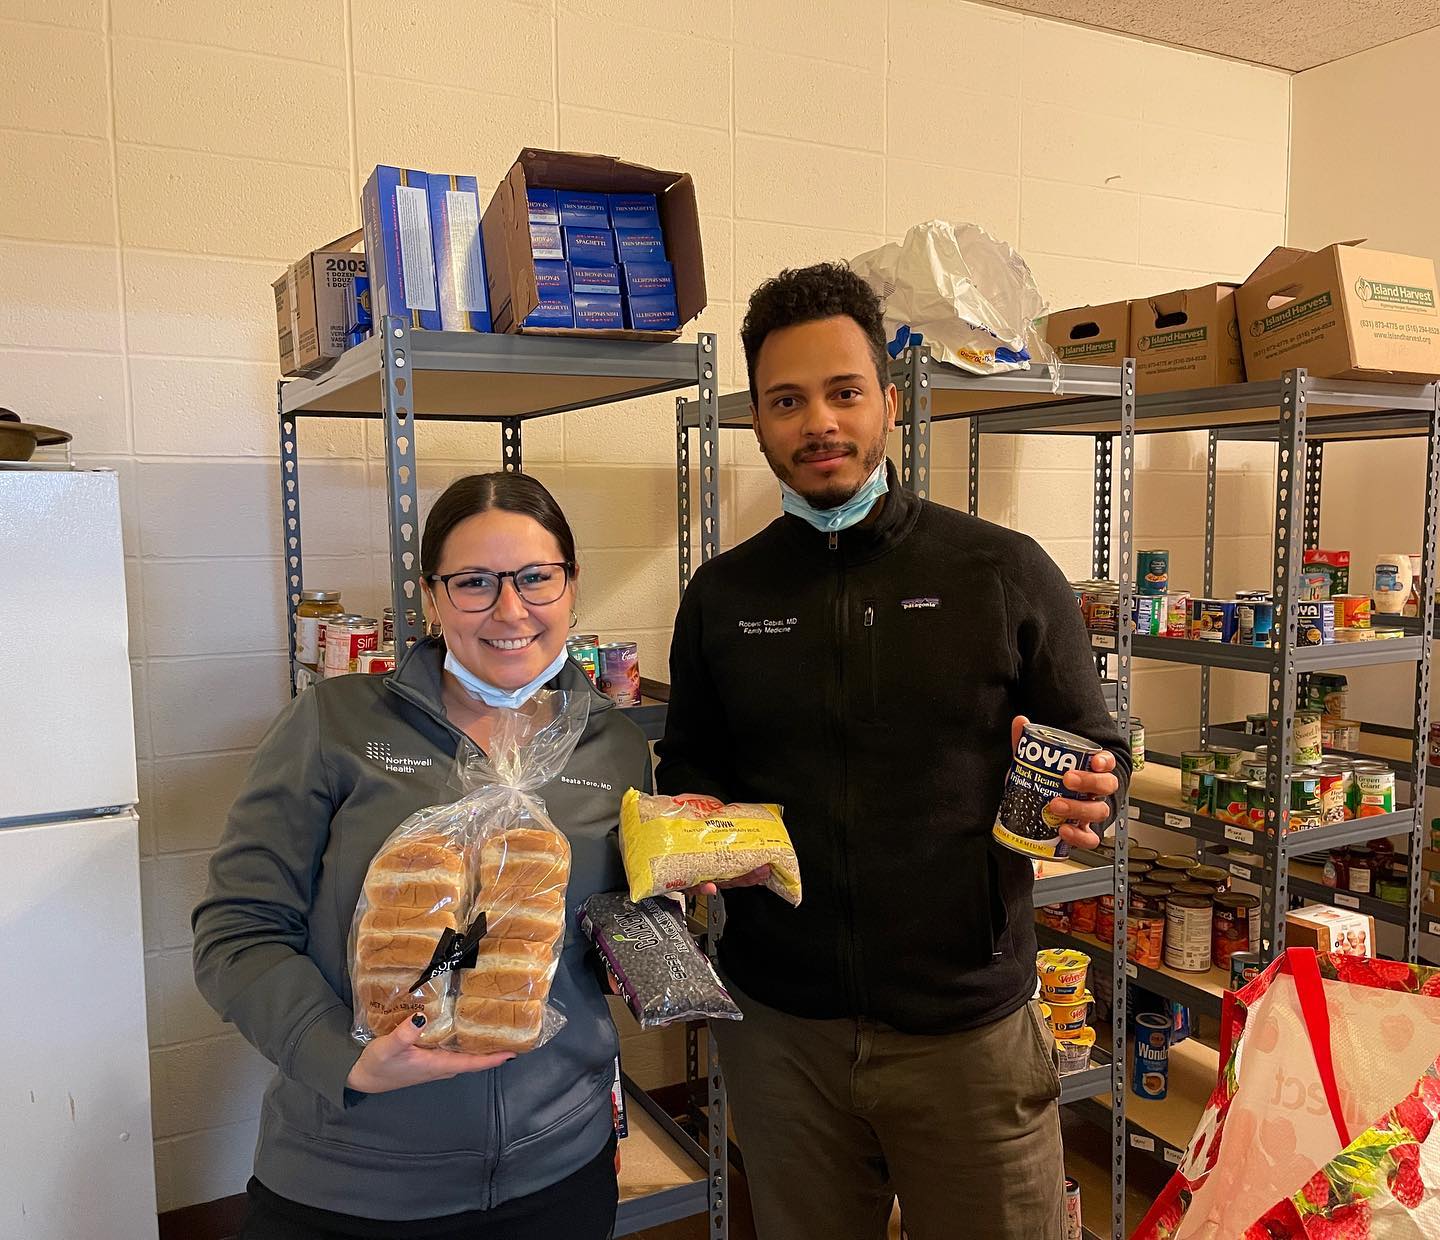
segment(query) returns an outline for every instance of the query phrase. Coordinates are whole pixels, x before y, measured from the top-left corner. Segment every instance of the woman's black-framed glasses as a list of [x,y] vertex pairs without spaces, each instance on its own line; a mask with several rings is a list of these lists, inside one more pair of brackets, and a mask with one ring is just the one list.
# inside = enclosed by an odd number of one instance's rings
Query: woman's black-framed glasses
[[442,584],[452,605],[458,610],[470,613],[486,612],[497,605],[505,579],[509,579],[523,602],[536,606],[552,604],[562,597],[574,571],[574,565],[567,562],[530,564],[512,571],[495,571],[484,569],[464,569],[454,573],[429,576],[429,582]]

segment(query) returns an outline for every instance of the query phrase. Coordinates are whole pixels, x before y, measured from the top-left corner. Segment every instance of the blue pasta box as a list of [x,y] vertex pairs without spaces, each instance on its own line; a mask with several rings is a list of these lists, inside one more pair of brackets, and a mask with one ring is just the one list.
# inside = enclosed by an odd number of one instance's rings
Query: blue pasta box
[[431,174],[429,180],[429,201],[439,310],[421,315],[423,327],[451,331],[490,332],[491,326],[486,270],[480,226],[481,214],[477,182],[474,176]]
[[595,227],[609,229],[611,225],[608,202],[606,194],[561,189],[557,194],[560,224],[565,227]]
[[562,261],[537,261],[534,265],[539,303],[523,322],[525,327],[558,327],[569,328],[574,326],[573,304],[569,281],[568,264]]
[[614,235],[608,226],[602,227],[584,227],[562,226],[566,258],[573,262],[592,265],[612,264],[616,262]]
[[423,314],[438,314],[439,307],[433,254],[428,173],[382,165],[376,167],[367,181],[362,196],[362,217],[373,314],[376,319],[391,315],[409,318],[413,327],[421,327]]
[[667,258],[663,234],[660,229],[638,229],[625,228],[614,231],[615,243],[621,263],[646,263],[665,262]]
[[680,321],[676,298],[672,294],[640,297],[631,296],[626,299],[626,327],[638,331],[678,331]]
[[617,229],[632,229],[655,230],[662,229],[657,197],[654,193],[613,193],[608,195],[609,219],[610,226]]
[[619,268],[613,265],[586,264],[571,262],[570,267],[570,285],[573,293],[580,294],[619,295],[621,291],[620,273]]
[[526,194],[528,218],[531,223],[559,224],[558,191],[551,189],[527,186]]
[[621,330],[624,326],[620,294],[589,294],[573,293],[572,297],[575,328],[591,330]]
[[668,262],[650,263],[626,262],[622,269],[622,283],[625,294],[631,297],[664,296],[674,297],[675,291],[673,268]]
[[562,261],[566,258],[561,230],[559,224],[551,224],[531,222],[529,228],[532,255],[535,261]]

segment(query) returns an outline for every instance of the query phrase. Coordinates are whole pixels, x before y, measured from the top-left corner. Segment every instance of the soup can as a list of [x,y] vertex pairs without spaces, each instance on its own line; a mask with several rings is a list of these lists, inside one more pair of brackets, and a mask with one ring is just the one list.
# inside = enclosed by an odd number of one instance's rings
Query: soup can
[[329,618],[325,631],[325,678],[357,672],[360,653],[378,648],[380,628],[377,619],[353,615]]
[[1274,605],[1268,600],[1243,600],[1238,603],[1237,639],[1239,644],[1266,648],[1271,644],[1274,622]]
[[1147,875],[1145,881],[1133,884],[1130,889],[1129,907],[1133,912],[1148,913],[1158,915],[1164,913],[1167,897],[1171,894],[1169,886],[1150,882]]
[[1298,711],[1294,714],[1292,760],[1296,766],[1310,765],[1319,761],[1323,754],[1322,731],[1322,715],[1312,711]]
[[1128,957],[1138,965],[1158,970],[1163,962],[1163,947],[1165,928],[1164,914],[1132,911],[1127,920]]
[[1191,595],[1187,592],[1178,592],[1172,591],[1167,596],[1165,637],[1186,639],[1189,635]]
[[1097,938],[1108,943],[1114,939],[1114,894],[1104,894],[1096,899],[1096,916],[1094,932]]
[[1242,752],[1237,748],[1221,746],[1212,746],[1209,751],[1212,759],[1212,769],[1218,774],[1239,774],[1242,760]]
[[1335,643],[1335,612],[1333,600],[1302,600],[1296,603],[1298,620],[1297,631],[1297,641],[1299,645],[1320,645]]
[[1156,857],[1156,864],[1159,869],[1182,871],[1187,875],[1200,863],[1188,855],[1176,854],[1161,854]]
[[1203,883],[1219,891],[1228,890],[1230,883],[1230,876],[1227,871],[1218,867],[1206,865],[1196,866],[1191,875],[1192,882]]
[[1240,951],[1232,954],[1229,961],[1230,973],[1230,989],[1233,991],[1241,989],[1257,976],[1262,970],[1261,958],[1257,951]]
[[1209,898],[1172,892],[1166,902],[1164,941],[1164,962],[1166,967],[1187,972],[1206,972],[1211,968],[1213,903]]
[[1235,953],[1251,949],[1249,917],[1239,893],[1219,893],[1214,900],[1212,927],[1212,955],[1214,966],[1226,967]]
[[619,706],[632,707],[641,705],[640,672],[638,658],[638,645],[633,642],[618,642],[600,645],[597,650],[597,687]]
[[1268,774],[1267,764],[1264,760],[1248,759],[1241,763],[1241,772],[1248,780],[1264,782]]
[[1188,872],[1184,870],[1155,868],[1146,878],[1147,883],[1159,885],[1169,890],[1189,879]]
[[1355,817],[1360,818],[1393,813],[1395,808],[1395,774],[1392,770],[1368,768],[1356,771],[1355,779],[1358,797]]
[[1168,1016],[1149,1012],[1138,1014],[1135,1019],[1136,1028],[1132,1090],[1139,1097],[1154,1100],[1163,1100],[1167,1095],[1171,1022]]
[[1156,550],[1138,550],[1137,555],[1136,587],[1139,594],[1152,596],[1165,595],[1168,591],[1168,579],[1169,552],[1165,548]]
[[1328,824],[1342,822],[1346,817],[1346,797],[1347,793],[1345,776],[1342,770],[1332,765],[1320,768],[1318,772],[1316,798],[1322,823]]
[[1132,772],[1142,770],[1145,766],[1145,730],[1143,720],[1132,716],[1130,723],[1130,749],[1132,761]]
[[[1189,637],[1194,640],[1221,642],[1225,640],[1224,633],[1226,612],[1224,600],[1202,598],[1192,598],[1190,608],[1191,613]],[[1232,602],[1231,609],[1232,617],[1234,609]]]
[[1339,594],[1332,596],[1335,610],[1335,627],[1352,628],[1371,628],[1371,599],[1370,595]]
[[1095,799],[1088,794],[1081,795],[1065,787],[1062,776],[1071,771],[1089,769],[1090,759],[1102,750],[1099,745],[1075,734],[1029,722],[1024,727],[1010,765],[992,833],[997,843],[1026,856],[1044,858],[1067,856],[1068,848],[1058,832],[1064,820],[1050,812],[1049,801],[1059,796],[1070,800]]
[[1068,1175],[1065,1180],[1065,1225],[1064,1240],[1084,1240],[1084,1231],[1082,1220],[1081,1189],[1079,1182]]
[[[1074,932],[1092,934],[1096,933],[1098,916],[1098,898],[1073,901],[1071,908],[1071,927]],[[1112,927],[1113,925],[1113,903],[1112,905]]]
[[569,655],[586,673],[592,682],[596,681],[598,674],[598,639],[595,635],[585,634],[577,634],[568,638],[566,644]]
[[393,645],[381,647],[375,650],[362,651],[357,658],[357,672],[368,674],[383,674],[393,671],[395,667],[395,654]]

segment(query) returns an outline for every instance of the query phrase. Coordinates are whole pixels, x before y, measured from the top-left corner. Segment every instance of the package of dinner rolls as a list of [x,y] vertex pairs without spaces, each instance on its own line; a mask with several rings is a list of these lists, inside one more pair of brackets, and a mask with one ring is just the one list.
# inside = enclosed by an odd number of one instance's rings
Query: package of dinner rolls
[[767,864],[772,868],[765,886],[791,905],[799,905],[802,893],[798,862],[778,805],[763,804],[704,804],[695,799],[648,795],[632,788],[623,797],[620,827],[620,844],[632,901],[638,903],[648,897],[743,876]]
[[548,998],[566,933],[565,898],[570,866],[570,843],[549,817],[537,791],[560,775],[585,729],[590,705],[586,694],[544,690],[521,709],[500,711],[487,755],[470,745],[457,761],[458,800],[415,811],[395,829],[373,857],[352,922],[349,947],[355,1038],[363,1042],[385,1035],[418,1012],[426,1017],[420,1045],[478,1054],[531,1051],[548,1041],[564,1026],[564,1017]]

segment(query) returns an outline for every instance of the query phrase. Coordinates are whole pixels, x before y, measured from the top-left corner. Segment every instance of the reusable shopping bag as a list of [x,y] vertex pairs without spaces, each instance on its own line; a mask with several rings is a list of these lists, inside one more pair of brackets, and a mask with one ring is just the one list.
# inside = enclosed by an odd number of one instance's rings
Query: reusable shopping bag
[[1440,969],[1292,947],[1240,991],[1226,994],[1222,1010],[1219,1079],[1184,1158],[1132,1240],[1291,1240],[1318,1238],[1417,1240],[1440,1237],[1440,1053]]

